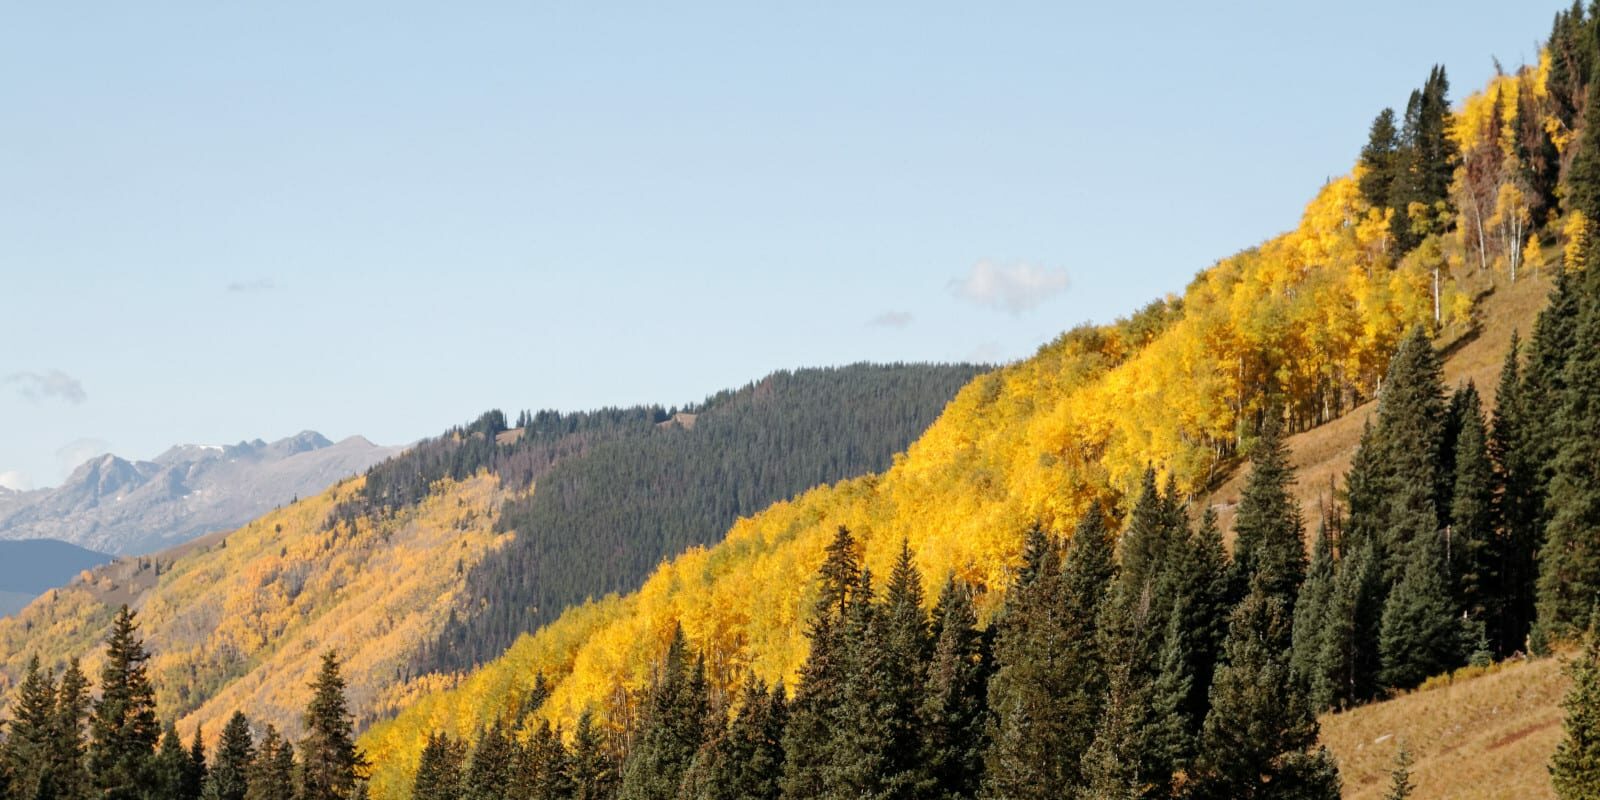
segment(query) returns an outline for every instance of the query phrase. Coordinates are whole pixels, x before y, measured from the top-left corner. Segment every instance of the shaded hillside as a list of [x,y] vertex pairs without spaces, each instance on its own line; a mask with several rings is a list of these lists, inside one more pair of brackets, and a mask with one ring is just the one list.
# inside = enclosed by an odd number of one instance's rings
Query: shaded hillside
[[882,469],[933,421],[946,402],[978,372],[974,367],[859,366],[779,372],[736,391],[724,392],[643,432],[596,444],[583,458],[565,460],[539,478],[538,490],[505,505],[496,529],[517,532],[514,540],[470,571],[466,586],[468,605],[418,661],[419,671],[464,669],[502,653],[518,636],[556,618],[562,610],[585,599],[635,588],[664,559],[693,546],[713,544],[736,519],[815,486]]
[[112,560],[111,556],[55,540],[0,541],[0,615],[14,614],[40,594],[50,589],[67,584],[82,571],[108,563]]
[[80,465],[60,487],[0,495],[0,539],[55,538],[116,555],[142,554],[173,546],[206,533],[232,529],[298,497],[308,497],[399,452],[401,448],[378,446],[357,435],[335,443],[315,432],[307,431],[269,443],[259,439],[226,446],[179,445],[148,461],[131,461],[108,453]]

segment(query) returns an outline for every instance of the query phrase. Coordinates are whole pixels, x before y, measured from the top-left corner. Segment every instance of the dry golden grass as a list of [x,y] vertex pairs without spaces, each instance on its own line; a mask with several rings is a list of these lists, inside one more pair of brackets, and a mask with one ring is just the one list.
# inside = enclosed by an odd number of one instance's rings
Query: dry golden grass
[[1399,742],[1404,742],[1413,755],[1414,800],[1443,799],[1553,798],[1546,764],[1562,734],[1560,701],[1568,684],[1557,658],[1511,664],[1497,671],[1322,718],[1322,740],[1337,756],[1344,783],[1343,797],[1355,800],[1377,800],[1385,795]]
[[[1474,381],[1487,407],[1491,406],[1512,332],[1518,330],[1526,341],[1538,312],[1545,304],[1552,285],[1550,279],[1540,274],[1521,277],[1516,284],[1506,284],[1502,276],[1497,285],[1485,286],[1486,294],[1474,310],[1474,325],[1470,330],[1443,330],[1440,340],[1445,351],[1444,374],[1446,385],[1452,388]],[[1307,521],[1308,536],[1314,532],[1321,513],[1336,487],[1341,488],[1366,420],[1376,409],[1376,401],[1367,403],[1326,424],[1290,437],[1288,444],[1297,475],[1296,492]],[[1204,501],[1217,511],[1223,531],[1231,531],[1233,515],[1248,469],[1238,469]]]

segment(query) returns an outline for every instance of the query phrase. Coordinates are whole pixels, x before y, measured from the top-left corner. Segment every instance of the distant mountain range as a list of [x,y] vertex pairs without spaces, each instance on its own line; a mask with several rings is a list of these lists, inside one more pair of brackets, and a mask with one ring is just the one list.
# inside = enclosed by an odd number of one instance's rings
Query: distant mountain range
[[0,541],[0,616],[16,613],[39,595],[53,588],[67,584],[82,571],[111,562],[112,556],[88,550],[66,542],[48,539],[34,539],[15,541]]
[[335,443],[316,432],[308,431],[269,443],[258,439],[233,445],[179,445],[148,461],[132,461],[107,453],[85,462],[59,487],[20,492],[0,490],[0,539],[55,539],[112,555],[139,555],[166,548],[213,531],[232,529],[298,497],[316,495],[340,479],[359,473],[398,452],[403,448],[379,446],[357,435]]

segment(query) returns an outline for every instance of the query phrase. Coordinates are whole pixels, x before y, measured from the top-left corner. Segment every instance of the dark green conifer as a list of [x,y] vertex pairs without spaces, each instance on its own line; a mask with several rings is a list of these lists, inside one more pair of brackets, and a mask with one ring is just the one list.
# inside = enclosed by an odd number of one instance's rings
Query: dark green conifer
[[[1234,573],[1236,587],[1260,586],[1261,590],[1280,600],[1290,615],[1307,570],[1303,530],[1299,507],[1291,492],[1294,476],[1282,435],[1281,424],[1276,415],[1269,415],[1251,455],[1251,471],[1241,494],[1235,525]],[[1289,631],[1285,626],[1283,649],[1290,648]]]
[[513,800],[512,792],[518,747],[516,742],[508,736],[502,724],[498,721],[484,729],[473,748],[462,771],[461,782],[461,797],[465,800]]
[[1558,438],[1546,502],[1549,514],[1544,543],[1539,555],[1537,640],[1547,642],[1576,637],[1600,594],[1600,295],[1584,302],[1575,344],[1563,373],[1563,400],[1554,430]]
[[[1306,577],[1296,604],[1293,618],[1291,666],[1296,676],[1308,687],[1316,685],[1322,666],[1323,637],[1327,634],[1329,622],[1328,618],[1335,588],[1335,569],[1332,540],[1326,519],[1319,527]],[[1316,694],[1312,691],[1313,710],[1321,710]]]
[[203,796],[208,800],[243,800],[249,786],[249,777],[256,755],[248,718],[241,712],[236,711],[224,726],[204,787]]
[[180,793],[183,798],[202,798],[208,772],[207,754],[202,737],[202,731],[197,727],[188,750],[186,763],[184,765]]
[[1501,553],[1496,540],[1494,510],[1494,477],[1480,401],[1475,388],[1470,382],[1456,394],[1459,399],[1451,404],[1459,407],[1459,429],[1455,438],[1454,483],[1450,511],[1451,524],[1447,529],[1447,547],[1457,607],[1478,625],[1485,625],[1498,618],[1501,605],[1499,567]]
[[53,674],[41,668],[37,655],[30,658],[9,710],[12,718],[6,726],[6,736],[0,743],[0,758],[9,777],[11,796],[19,798],[54,798],[58,792],[57,779],[52,757],[57,691]]
[[596,728],[592,715],[586,711],[580,717],[574,735],[571,758],[569,764],[573,800],[613,800],[616,792],[617,774],[615,761],[606,743],[604,734]]
[[1449,671],[1463,664],[1467,645],[1462,624],[1449,588],[1442,536],[1426,535],[1411,542],[1403,576],[1389,594],[1383,610],[1379,646],[1382,662],[1380,678],[1385,686],[1400,689],[1413,688],[1429,677]]
[[[528,800],[567,800],[573,792],[568,753],[562,742],[560,731],[552,728],[547,720],[543,720],[530,736],[526,745],[518,749],[518,759],[513,786],[517,792],[514,796]],[[412,800],[423,800],[414,796]]]
[[1523,379],[1519,362],[1521,347],[1518,335],[1514,331],[1501,373],[1490,431],[1489,448],[1495,471],[1495,516],[1500,526],[1497,549],[1501,565],[1499,594],[1502,600],[1498,618],[1490,629],[1499,654],[1507,655],[1524,648],[1535,613],[1537,570],[1536,553],[1542,540],[1537,499],[1537,470],[1529,459],[1532,450],[1527,438],[1526,410],[1522,388]]
[[1399,143],[1395,112],[1390,108],[1385,108],[1374,120],[1369,131],[1369,140],[1360,153],[1360,162],[1364,169],[1359,185],[1362,194],[1371,205],[1380,209],[1390,207],[1392,187],[1396,178],[1396,156]]
[[856,544],[848,529],[841,526],[829,546],[825,560],[819,571],[819,591],[808,632],[809,652],[801,670],[786,731],[783,788],[786,797],[820,797],[825,789],[825,771],[830,760],[829,743],[833,734],[833,715],[841,703],[847,668],[848,653],[842,641],[852,592],[859,584],[861,569]]
[[689,800],[776,800],[780,796],[783,758],[782,737],[787,714],[787,703],[781,685],[769,689],[751,673],[741,688],[739,710],[727,732],[697,755],[697,771],[703,775]]
[[1563,702],[1565,736],[1558,746],[1550,765],[1551,777],[1557,796],[1563,800],[1593,800],[1600,796],[1600,642],[1592,617],[1582,648],[1573,658],[1567,667],[1572,683]]
[[[169,722],[165,728],[154,762],[152,796],[172,800],[199,800],[199,794],[191,795],[185,794],[187,779],[192,766],[187,749],[173,723]],[[242,794],[234,800],[243,800]]]
[[1281,598],[1257,581],[1231,617],[1223,665],[1218,669],[1211,691],[1211,711],[1204,725],[1201,755],[1195,777],[1195,792],[1198,797],[1249,800],[1256,798],[1337,798],[1339,794],[1338,772],[1326,750],[1315,750],[1319,727],[1306,698],[1292,674],[1285,642],[1290,640],[1288,612]]
[[100,698],[94,705],[90,728],[91,736],[88,752],[89,771],[105,800],[142,797],[152,778],[152,762],[161,731],[157,720],[154,692],[148,677],[146,663],[149,657],[139,636],[134,613],[124,605],[116,617],[107,644],[106,658],[100,677]]
[[1107,679],[1103,662],[1093,643],[1100,639],[1098,623],[1115,573],[1109,537],[1097,511],[1088,511],[1068,544],[1063,565],[1059,544],[1040,533],[1030,535],[1023,570],[1009,592],[995,625],[998,629],[995,647],[996,672],[989,684],[989,704],[992,716],[981,796],[988,798],[1055,798],[1067,787],[1081,786],[1082,757],[1094,738],[1095,724],[1102,709]]
[[679,627],[674,633],[659,671],[644,701],[640,726],[623,765],[618,795],[623,800],[669,800],[676,797],[684,774],[705,740],[710,710],[703,661],[692,657],[682,631]]
[[295,781],[294,777],[295,767],[293,746],[281,736],[275,727],[268,724],[262,737],[259,748],[250,770],[246,800],[294,800]]
[[1411,779],[1412,758],[1408,749],[1402,742],[1397,751],[1394,768],[1391,774],[1390,789],[1386,792],[1384,800],[1409,800],[1416,788]]
[[88,800],[92,791],[93,783],[87,769],[84,731],[89,715],[92,700],[88,681],[81,669],[78,659],[74,658],[69,661],[58,688],[53,718],[53,730],[51,738],[51,759],[58,795],[61,800]]
[[1323,617],[1319,656],[1309,682],[1309,698],[1314,709],[1346,708],[1377,695],[1380,660],[1378,644],[1381,626],[1382,600],[1381,580],[1373,553],[1373,545],[1369,541],[1338,559],[1333,585]]
[[355,746],[352,720],[345,695],[345,685],[336,653],[331,650],[324,653],[317,678],[311,685],[312,697],[304,717],[304,723],[307,733],[300,746],[300,787],[299,800],[352,800],[368,763]]
[[946,582],[936,609],[939,633],[929,670],[922,708],[923,734],[923,764],[932,783],[928,796],[945,800],[974,797],[981,783],[983,771],[984,729],[987,720],[986,687],[988,679],[984,637],[978,628],[970,587],[959,584],[952,578]]

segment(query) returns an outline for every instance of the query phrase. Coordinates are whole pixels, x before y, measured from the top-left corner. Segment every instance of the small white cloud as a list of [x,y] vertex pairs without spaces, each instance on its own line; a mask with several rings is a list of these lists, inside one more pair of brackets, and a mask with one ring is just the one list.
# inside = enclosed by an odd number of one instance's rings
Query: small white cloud
[[0,471],[0,487],[17,491],[27,491],[34,487],[28,474],[20,470]]
[[42,372],[21,371],[9,374],[0,383],[10,386],[15,386],[18,394],[30,400],[37,401],[45,399],[61,399],[73,404],[81,404],[87,399],[81,381],[63,372],[53,369]]
[[254,293],[270,291],[279,288],[275,281],[269,278],[258,278],[254,279],[235,281],[227,285],[227,291],[231,293]]
[[888,311],[875,316],[867,322],[868,326],[873,327],[906,328],[913,320],[913,316],[910,312]]
[[1051,268],[1029,263],[1019,263],[1007,266],[985,260],[976,263],[965,277],[953,280],[949,284],[950,290],[959,297],[975,304],[992,308],[1016,315],[1034,309],[1046,300],[1065,291],[1071,282],[1065,268]]
[[104,440],[95,438],[81,438],[69,442],[56,450],[57,465],[62,476],[70,474],[73,469],[91,459],[109,452],[111,448],[110,443]]

